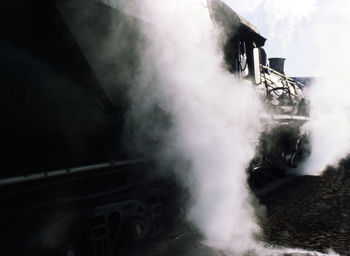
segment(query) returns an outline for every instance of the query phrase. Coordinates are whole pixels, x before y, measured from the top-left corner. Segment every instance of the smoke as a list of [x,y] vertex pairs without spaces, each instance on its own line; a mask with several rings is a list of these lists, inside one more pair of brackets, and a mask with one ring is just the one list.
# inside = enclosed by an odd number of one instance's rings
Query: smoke
[[[142,133],[149,137],[150,130],[162,147],[160,151],[161,160],[172,159],[179,177],[187,187],[191,195],[187,216],[189,221],[196,226],[203,236],[206,244],[216,249],[232,251],[240,255],[255,247],[254,236],[260,231],[255,219],[254,209],[251,203],[252,199],[246,182],[247,178],[245,170],[254,155],[255,142],[258,135],[257,129],[259,121],[258,116],[261,106],[253,87],[236,80],[224,67],[222,52],[218,44],[219,33],[213,27],[205,1],[168,0],[170,1],[149,1],[147,19],[153,25],[145,28],[145,33],[150,40],[149,48],[143,52],[145,68],[138,87],[132,93],[135,105],[136,121],[147,130]],[[154,125],[153,129],[143,123],[149,123],[149,118],[154,108],[162,113],[164,125]]]

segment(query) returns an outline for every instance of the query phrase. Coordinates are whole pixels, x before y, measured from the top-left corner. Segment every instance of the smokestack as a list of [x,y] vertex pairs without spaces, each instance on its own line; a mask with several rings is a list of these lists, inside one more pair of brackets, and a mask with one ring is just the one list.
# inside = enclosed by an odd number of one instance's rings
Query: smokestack
[[269,60],[270,68],[271,68],[282,74],[286,74],[284,72],[284,64],[285,58],[269,58]]

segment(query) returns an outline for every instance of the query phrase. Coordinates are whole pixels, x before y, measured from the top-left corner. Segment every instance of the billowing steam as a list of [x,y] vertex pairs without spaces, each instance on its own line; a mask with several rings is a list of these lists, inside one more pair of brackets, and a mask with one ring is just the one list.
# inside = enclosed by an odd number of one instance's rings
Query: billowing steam
[[[186,184],[191,193],[190,205],[188,211],[188,219],[201,231],[207,244],[214,248],[233,251],[239,255],[255,246],[254,235],[260,230],[255,221],[255,215],[246,181],[245,169],[254,155],[255,142],[257,135],[258,114],[262,107],[252,86],[235,80],[234,76],[225,70],[221,50],[218,44],[218,31],[213,27],[205,1],[172,0],[164,1],[148,1],[149,12],[146,16],[152,25],[145,32],[150,41],[150,45],[144,59],[146,66],[154,69],[145,69],[144,77],[148,78],[149,88],[144,105],[138,100],[138,109],[152,106],[151,102],[172,118],[166,132],[158,131],[167,137],[162,138],[163,149],[162,160],[181,156],[179,162],[187,162],[188,169],[178,171],[178,175]],[[145,79],[142,79],[141,89],[144,93]],[[139,95],[136,88],[135,95]]]
[[349,97],[350,93],[349,86],[340,76],[317,79],[311,87],[308,95],[311,103],[311,121],[305,125],[305,130],[310,133],[312,150],[309,158],[303,166],[303,172],[311,175],[320,174],[329,165],[336,166],[342,158],[346,157],[350,152],[350,101]]
[[312,85],[307,93],[309,99],[311,104],[311,120],[306,128],[311,134],[312,153],[304,167],[304,172],[310,174],[319,174],[329,165],[337,165],[341,159],[350,154],[350,89],[349,70],[350,50],[349,46],[350,40],[350,35],[346,32],[350,25],[350,5],[348,1],[339,1],[336,6],[330,5],[323,6],[314,17],[314,23],[305,29],[305,33],[309,33],[307,40],[310,40],[310,55],[317,60],[315,67],[319,76]]

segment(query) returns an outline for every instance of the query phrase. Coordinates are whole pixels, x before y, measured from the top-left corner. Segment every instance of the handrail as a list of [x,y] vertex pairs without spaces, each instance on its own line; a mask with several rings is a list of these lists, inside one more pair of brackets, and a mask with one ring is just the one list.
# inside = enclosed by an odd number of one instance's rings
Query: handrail
[[97,170],[99,169],[117,167],[141,163],[147,161],[143,159],[132,159],[134,160],[114,161],[109,162],[96,164],[77,167],[48,171],[40,172],[27,175],[20,176],[16,176],[8,178],[0,179],[0,186],[8,185],[13,184],[30,181],[38,180],[55,177],[74,174],[79,173]]
[[275,74],[284,78],[290,82],[298,85],[302,87],[306,86],[305,85],[289,77],[288,77],[285,75],[267,66],[265,66],[261,64],[260,63],[260,67],[268,70]]

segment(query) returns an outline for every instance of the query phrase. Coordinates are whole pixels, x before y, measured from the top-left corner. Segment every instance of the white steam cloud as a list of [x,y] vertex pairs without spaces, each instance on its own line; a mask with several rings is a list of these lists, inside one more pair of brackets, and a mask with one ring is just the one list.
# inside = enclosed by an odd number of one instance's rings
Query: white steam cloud
[[218,32],[213,27],[205,1],[172,0],[164,1],[148,1],[149,12],[147,16],[153,26],[145,32],[151,40],[150,53],[146,54],[146,65],[155,67],[155,74],[151,76],[146,72],[145,76],[153,78],[148,82],[153,83],[155,103],[172,116],[172,125],[167,134],[165,145],[167,155],[181,155],[189,166],[189,173],[179,172],[189,189],[192,197],[188,212],[188,219],[202,232],[206,244],[217,249],[232,251],[240,255],[255,247],[254,235],[260,231],[255,219],[255,215],[246,181],[246,168],[254,155],[255,142],[258,135],[257,129],[259,121],[258,115],[261,110],[261,106],[253,87],[238,81],[224,68],[222,51],[218,45]]
[[350,154],[350,89],[349,70],[350,50],[349,46],[350,40],[350,36],[347,31],[350,26],[350,3],[347,1],[337,1],[337,5],[322,2],[322,8],[318,9],[316,14],[312,15],[314,21],[301,32],[306,35],[307,46],[310,51],[310,58],[314,58],[314,67],[319,76],[311,86],[306,95],[311,104],[311,120],[305,128],[310,131],[312,150],[310,157],[303,167],[304,173],[311,174],[319,174],[329,165],[336,166],[340,160]]
[[[242,255],[248,252],[253,255],[277,255],[285,253],[297,253],[302,251],[282,248],[278,249],[266,248],[254,238],[259,232],[251,196],[247,185],[246,168],[254,154],[255,142],[258,137],[259,114],[263,109],[254,88],[237,80],[223,66],[222,52],[218,44],[218,32],[213,27],[205,1],[171,0],[144,1],[140,12],[151,25],[145,27],[145,32],[151,43],[143,51],[143,73],[139,79],[139,86],[133,92],[135,109],[148,135],[152,134],[163,142],[162,159],[176,159],[180,156],[180,162],[184,161],[188,163],[188,173],[178,169],[178,174],[190,190],[192,198],[188,211],[188,218],[204,236],[205,243],[215,249],[223,250],[230,255]],[[153,111],[155,105],[170,116],[170,126],[152,128],[145,116]]]

